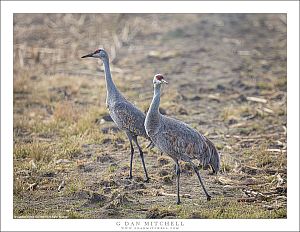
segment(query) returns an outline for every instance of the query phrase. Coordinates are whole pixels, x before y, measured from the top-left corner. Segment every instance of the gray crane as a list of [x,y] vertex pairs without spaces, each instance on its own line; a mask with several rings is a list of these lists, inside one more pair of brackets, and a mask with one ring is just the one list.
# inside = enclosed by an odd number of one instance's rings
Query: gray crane
[[159,109],[161,90],[161,85],[168,83],[161,74],[156,74],[153,79],[154,89],[154,95],[149,109],[146,116],[145,125],[146,132],[155,146],[174,160],[176,165],[177,187],[177,204],[180,204],[179,188],[180,168],[178,160],[182,160],[191,164],[195,172],[204,191],[208,201],[212,199],[206,190],[198,170],[197,166],[193,163],[193,159],[198,159],[205,166],[209,165],[213,168],[213,173],[217,173],[220,168],[220,157],[213,143],[203,135],[183,122],[160,114]]
[[[106,105],[109,111],[111,117],[116,124],[120,129],[125,131],[130,143],[131,151],[130,165],[130,169],[129,178],[132,179],[132,166],[134,151],[132,141],[135,143],[139,151],[140,156],[145,174],[146,180],[147,183],[149,179],[144,160],[143,152],[138,142],[137,137],[140,136],[144,137],[150,140],[146,133],[144,125],[145,118],[145,114],[138,109],[131,103],[125,99],[115,85],[112,79],[109,63],[109,59],[108,55],[106,51],[102,49],[97,49],[96,51],[89,54],[81,57],[82,58],[90,57],[97,58],[101,59],[103,63],[104,67],[106,84],[107,90]],[[151,146],[151,142],[148,146]]]

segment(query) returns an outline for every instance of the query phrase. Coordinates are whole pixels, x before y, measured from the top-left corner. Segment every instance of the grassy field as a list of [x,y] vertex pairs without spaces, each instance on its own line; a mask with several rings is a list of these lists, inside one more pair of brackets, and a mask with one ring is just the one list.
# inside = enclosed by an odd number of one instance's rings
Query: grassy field
[[[14,189],[14,217],[89,218],[286,218],[287,187],[286,130],[287,117],[286,102],[286,15],[275,14],[33,14],[14,14],[14,21]],[[106,91],[102,63],[93,59],[83,60],[79,57],[103,46],[110,53],[113,79],[124,96],[144,111],[148,109],[153,93],[152,81],[154,74],[161,72],[169,83],[163,90],[161,105],[166,114],[184,121],[204,134],[214,142],[221,154],[221,171],[217,176],[209,175],[210,170],[200,170],[207,188],[213,198],[209,203],[189,165],[182,163],[181,187],[182,203],[178,207],[175,203],[176,184],[173,161],[155,148],[151,150],[146,149],[147,141],[140,137],[140,142],[145,152],[145,161],[151,179],[149,183],[143,183],[143,168],[137,152],[134,159],[132,180],[127,179],[129,172],[130,146],[125,134],[107,119],[108,112],[105,106]]]

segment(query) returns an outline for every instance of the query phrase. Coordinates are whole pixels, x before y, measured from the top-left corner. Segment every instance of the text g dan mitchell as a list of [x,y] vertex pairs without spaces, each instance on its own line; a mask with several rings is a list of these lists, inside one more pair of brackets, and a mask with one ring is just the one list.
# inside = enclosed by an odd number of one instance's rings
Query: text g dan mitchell
[[116,225],[122,229],[128,230],[133,229],[173,229],[173,230],[182,228],[184,226],[184,222],[182,221],[150,221],[146,220],[148,221],[120,221],[116,222]]

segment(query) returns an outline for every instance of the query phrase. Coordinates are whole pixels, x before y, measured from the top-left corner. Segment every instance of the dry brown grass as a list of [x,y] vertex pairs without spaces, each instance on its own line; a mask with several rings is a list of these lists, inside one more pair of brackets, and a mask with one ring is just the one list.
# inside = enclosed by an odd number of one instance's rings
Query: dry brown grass
[[79,116],[79,113],[72,103],[67,101],[65,101],[57,103],[54,109],[53,115],[55,120],[62,121],[69,123],[71,123],[78,120]]

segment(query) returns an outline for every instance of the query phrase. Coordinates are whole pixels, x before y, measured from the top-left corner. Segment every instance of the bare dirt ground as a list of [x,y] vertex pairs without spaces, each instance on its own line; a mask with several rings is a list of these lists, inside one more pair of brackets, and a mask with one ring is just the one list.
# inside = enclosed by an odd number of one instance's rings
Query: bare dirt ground
[[[286,15],[277,14],[14,14],[14,217],[77,218],[286,218],[287,187],[286,126]],[[210,170],[199,170],[213,199],[207,202],[196,177],[188,165],[182,162],[181,188],[182,204],[177,206],[175,202],[175,176],[173,162],[155,148],[151,150],[146,149],[147,141],[140,137],[140,142],[145,152],[145,161],[151,178],[149,183],[143,183],[143,169],[137,152],[134,159],[133,180],[128,180],[130,151],[126,136],[109,120],[105,104],[106,92],[102,64],[94,59],[84,60],[79,58],[102,45],[110,53],[113,78],[124,96],[146,112],[152,97],[152,76],[159,72],[165,75],[170,84],[163,89],[161,105],[166,114],[186,122],[210,138],[216,145],[221,154],[221,171],[217,176],[209,175]]]

